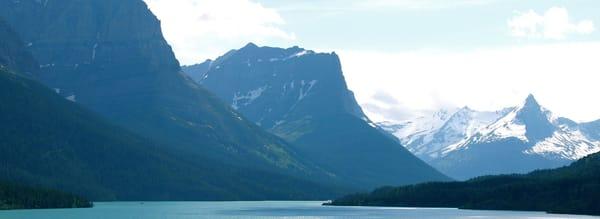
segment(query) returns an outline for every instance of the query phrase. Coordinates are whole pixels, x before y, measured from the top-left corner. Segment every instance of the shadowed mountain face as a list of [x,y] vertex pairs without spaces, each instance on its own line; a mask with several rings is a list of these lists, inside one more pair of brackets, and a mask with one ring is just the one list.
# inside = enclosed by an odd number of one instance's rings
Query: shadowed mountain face
[[[161,34],[160,23],[141,0],[73,0],[51,1],[21,0],[21,1],[0,1],[0,14],[15,30],[39,64],[40,72],[34,74],[41,82],[64,97],[101,115],[110,121],[148,139],[169,153],[185,156],[191,166],[198,165],[205,169],[201,172],[193,172],[194,180],[201,179],[219,183],[210,185],[213,199],[262,199],[288,197],[318,197],[327,192],[307,189],[316,185],[305,179],[329,182],[333,179],[328,174],[298,155],[289,144],[248,121],[213,95],[182,74],[177,60]],[[282,183],[290,186],[294,185],[299,189],[285,190]],[[239,185],[227,183],[234,178]]]
[[517,112],[516,119],[524,125],[526,129],[525,134],[528,140],[536,142],[547,138],[551,136],[554,132],[555,128],[551,122],[548,114],[539,104],[533,95],[529,95],[521,109]]
[[365,116],[356,101],[352,92],[348,88],[342,73],[339,58],[335,53],[328,54],[315,52],[296,47],[286,49],[265,47],[259,47],[251,43],[243,48],[231,51],[218,59],[195,66],[183,68],[186,72],[195,78],[204,86],[252,121],[296,145],[299,152],[335,175],[362,188],[369,188],[382,185],[404,184],[435,180],[443,180],[447,178],[412,155],[393,139],[389,137],[373,125],[371,121]]
[[212,60],[206,60],[205,62],[198,64],[191,65],[187,66],[183,66],[182,69],[185,69],[185,73],[193,80],[197,82],[197,81],[201,81],[208,71],[212,63]]
[[24,48],[26,45],[18,36],[10,26],[6,24],[4,20],[0,18],[0,67],[13,70],[29,76],[33,74],[39,74],[39,68],[37,62],[29,52]]
[[50,89],[18,71],[24,69],[31,69],[34,73],[39,71],[38,66],[26,50],[23,43],[5,23],[0,22],[0,95],[0,140],[1,179],[18,183],[64,190],[96,200],[214,200],[267,199],[321,199],[329,197],[338,190],[285,174],[279,174],[272,171],[262,171],[249,168],[243,169],[229,163],[197,158],[192,154],[177,153],[163,146],[110,123],[104,118],[57,94],[58,90]]
[[587,137],[596,141],[600,141],[600,120],[596,120],[596,121],[580,124],[580,126],[584,133]]
[[286,175],[249,169],[243,170],[226,163],[218,163],[199,160],[195,157],[171,153],[158,145],[107,122],[102,118],[65,99],[51,90],[36,82],[0,68],[0,99],[3,103],[0,107],[0,120],[2,127],[0,134],[0,158],[4,164],[0,167],[0,178],[24,184],[48,187],[67,191],[87,197],[94,200],[214,200],[267,199],[304,199],[327,198],[336,190]]

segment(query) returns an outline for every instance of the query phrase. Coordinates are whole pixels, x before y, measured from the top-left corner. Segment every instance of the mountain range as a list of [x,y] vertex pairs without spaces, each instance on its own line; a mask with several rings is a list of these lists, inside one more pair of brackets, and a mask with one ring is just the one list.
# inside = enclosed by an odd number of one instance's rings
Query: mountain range
[[0,149],[0,181],[62,190],[96,200],[216,200],[325,199],[346,192],[364,190],[387,185],[403,185],[434,181],[460,180],[490,174],[525,173],[536,169],[560,167],[600,150],[600,121],[580,123],[556,115],[540,105],[532,94],[521,104],[491,112],[476,111],[467,107],[445,110],[407,121],[375,123],[365,115],[345,81],[339,56],[335,53],[322,53],[297,47],[286,48],[260,47],[252,43],[211,60],[192,66],[181,66],[162,34],[160,23],[142,0],[68,0],[54,1],[21,0],[0,2],[0,117],[2,123]]
[[[0,132],[0,157],[4,164],[0,168],[0,177],[4,180],[19,184],[63,190],[87,197],[93,200],[219,200],[262,199],[304,199],[325,198],[342,191],[339,187],[324,186],[327,180],[316,182],[300,176],[255,168],[241,168],[227,162],[205,159],[194,154],[182,153],[161,143],[142,136],[113,123],[101,115],[86,108],[69,98],[61,95],[59,90],[48,88],[36,80],[35,76],[41,72],[39,66],[26,49],[27,44],[20,40],[12,29],[0,21],[0,57],[0,102],[0,120],[3,127]],[[33,69],[26,74],[18,72],[23,69]],[[316,168],[312,165],[306,164],[306,168]]]
[[394,123],[386,122],[377,124],[384,129],[393,134],[412,152],[443,172],[458,179],[465,179],[481,175],[515,173],[523,173],[538,169],[559,167],[570,163],[592,153],[600,151],[600,142],[598,125],[600,121],[585,123],[578,123],[566,118],[556,116],[550,111],[539,104],[533,95],[529,95],[522,104],[493,112],[482,112],[473,110],[466,107],[452,111],[444,110],[437,112],[430,116],[426,116],[411,120]]
[[[264,101],[272,106],[272,114],[258,113],[267,107],[253,104],[264,100],[257,97],[277,90],[255,87],[232,94],[235,102],[223,101],[222,95],[233,90],[213,92],[208,83],[197,81],[183,72],[169,45],[163,37],[160,22],[142,0],[67,0],[55,1],[22,0],[18,1],[0,1],[0,45],[2,104],[0,108],[3,141],[0,147],[3,164],[0,177],[11,182],[63,190],[95,200],[206,200],[325,199],[344,192],[362,190],[388,184],[407,184],[448,178],[417,158],[380,130],[363,114],[344,81],[338,57],[334,54],[318,54],[297,48],[287,50],[275,49],[265,52],[253,44],[211,62],[206,74],[216,76],[224,69],[235,70],[240,62],[249,67],[261,57],[272,62],[257,69],[269,75],[278,73],[270,70],[282,68],[282,76],[295,77],[288,85],[273,83],[285,90],[285,98]],[[256,74],[248,84],[271,79]],[[241,85],[233,81],[222,87],[231,89]]]
[[[5,73],[4,103],[14,103],[4,107],[4,126],[21,122],[24,126],[3,127],[3,134],[17,140],[31,134],[33,140],[14,150],[20,144],[7,142],[3,148],[11,153],[3,154],[14,158],[27,157],[31,159],[7,160],[7,179],[26,184],[36,183],[86,196],[94,200],[159,200],[320,199],[335,193],[346,186],[324,186],[338,182],[329,174],[296,153],[287,142],[261,129],[182,74],[177,60],[162,35],[159,22],[142,0],[79,0],[47,1],[0,1],[0,14],[18,38],[9,48],[23,48],[18,53],[8,49],[3,57],[10,57],[8,66],[18,66]],[[14,65],[22,60],[18,54],[28,54],[35,62],[21,61],[29,65]],[[30,77],[9,72],[33,69]],[[56,157],[47,155],[55,151]]]
[[363,188],[385,185],[399,185],[434,180],[446,180],[446,177],[411,154],[396,141],[378,128],[363,112],[345,82],[339,58],[336,53],[319,53],[297,47],[286,48],[261,47],[249,42],[244,48],[231,51],[213,61],[209,60],[198,65],[184,67],[183,70],[193,79],[216,95],[251,121],[291,143],[297,151],[337,177],[358,187]]

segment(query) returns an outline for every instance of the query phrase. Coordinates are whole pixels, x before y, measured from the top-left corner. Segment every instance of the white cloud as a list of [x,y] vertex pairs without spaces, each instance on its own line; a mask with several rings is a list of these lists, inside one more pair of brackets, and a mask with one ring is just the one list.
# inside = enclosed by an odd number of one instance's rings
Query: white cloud
[[533,10],[523,13],[519,13],[508,21],[508,26],[510,29],[512,36],[519,37],[533,38],[558,39],[564,39],[569,34],[590,34],[595,30],[594,23],[590,20],[584,20],[577,22],[571,21],[567,9],[560,7],[552,7],[542,14],[539,14]]
[[370,0],[368,1],[358,1],[358,6],[369,8],[376,7],[385,7],[387,8],[392,7],[396,9],[418,10],[437,9],[442,9],[469,6],[489,4],[495,0],[456,0],[452,1],[444,0]]
[[370,0],[366,1],[362,0],[330,0],[326,1],[318,0],[306,0],[302,1],[292,1],[283,3],[277,8],[283,11],[300,11],[305,12],[309,11],[322,13],[327,12],[346,12],[369,11],[381,9],[406,10],[437,10],[448,9],[471,6],[476,6],[489,4],[498,1],[496,0],[454,0],[450,1],[446,0]]
[[[568,43],[515,47],[489,48],[463,52],[426,50],[392,53],[339,50],[345,75],[350,87],[355,93],[360,104],[365,107],[366,112],[373,120],[399,120],[398,116],[390,116],[391,112],[395,112],[399,115],[406,116],[406,112],[416,112],[436,110],[440,108],[468,106],[480,110],[495,110],[515,105],[523,101],[529,93],[533,93],[542,104],[556,113],[577,120],[591,120],[600,119],[600,103],[594,99],[600,91],[598,84],[600,80],[600,41],[586,43]],[[381,101],[380,93],[389,95],[398,101]]]
[[253,41],[258,42],[275,39],[291,41],[296,38],[295,34],[285,31],[281,27],[286,23],[279,13],[275,10],[249,0],[145,0],[150,8],[161,20],[164,34],[167,39],[174,48],[178,58],[184,63],[193,63],[202,58],[213,57],[226,52],[210,44],[225,44],[225,46],[242,41],[247,42]]

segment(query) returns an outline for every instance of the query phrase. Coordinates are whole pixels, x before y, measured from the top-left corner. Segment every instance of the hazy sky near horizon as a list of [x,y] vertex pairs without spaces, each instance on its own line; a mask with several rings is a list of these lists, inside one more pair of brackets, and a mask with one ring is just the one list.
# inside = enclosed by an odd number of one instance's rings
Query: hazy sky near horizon
[[340,56],[345,76],[350,87],[355,93],[360,104],[371,118],[377,121],[403,119],[443,108],[468,106],[478,110],[495,110],[519,104],[532,92],[541,104],[559,115],[580,121],[600,120],[600,102],[594,100],[600,92],[600,1],[587,0],[325,0],[288,1],[282,0],[145,0],[161,21],[165,35],[182,64],[192,64],[215,58],[231,49],[240,48],[250,41],[265,46],[291,47],[295,45],[320,52],[336,51]]

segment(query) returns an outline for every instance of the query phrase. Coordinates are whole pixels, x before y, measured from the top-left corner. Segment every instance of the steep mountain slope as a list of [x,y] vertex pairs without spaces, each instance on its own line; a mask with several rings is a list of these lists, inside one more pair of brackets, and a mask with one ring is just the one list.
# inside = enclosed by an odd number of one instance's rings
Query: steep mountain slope
[[187,68],[194,77],[201,78],[199,82],[252,121],[298,146],[298,151],[335,175],[362,188],[393,184],[403,184],[426,181],[447,179],[445,177],[412,155],[399,144],[379,130],[374,125],[363,113],[356,101],[352,92],[348,90],[342,73],[339,59],[336,54],[317,53],[296,47],[286,49],[266,47],[259,47],[251,43],[241,49],[231,51],[214,61],[209,61],[210,68],[206,72]]
[[197,82],[201,81],[205,77],[213,62],[212,60],[206,60],[205,62],[198,64],[186,66],[183,66],[182,69],[184,69],[185,73],[195,81]]
[[106,122],[101,118],[56,94],[51,90],[35,82],[4,70],[0,70],[0,111],[2,128],[0,132],[0,158],[3,163],[0,169],[2,179],[32,185],[38,185],[71,192],[96,200],[204,200],[227,199],[233,200],[244,199],[300,199],[327,198],[335,190],[302,180],[272,173],[234,168],[226,164],[196,160],[190,156],[174,156],[157,145]]
[[18,36],[13,30],[4,20],[0,18],[0,67],[14,70],[28,76],[39,73],[39,69],[38,64],[31,54],[24,49],[25,44]]
[[389,187],[378,189],[369,194],[360,194],[347,196],[334,201],[330,205],[386,206],[419,207],[444,207],[493,210],[515,210],[544,211],[554,213],[600,215],[600,154],[593,154],[578,161],[566,167],[550,170],[535,171],[525,175],[509,175],[480,177],[463,182],[435,183],[428,183],[395,188]]
[[[103,118],[56,94],[57,90],[52,90],[11,70],[34,68],[25,66],[34,62],[30,59],[20,60],[31,56],[27,54],[22,42],[0,21],[0,57],[9,57],[0,61],[0,140],[0,159],[3,163],[0,167],[0,178],[22,184],[37,185],[72,192],[96,200],[204,200],[227,199],[233,200],[246,199],[309,199],[330,197],[337,190],[286,175],[247,169],[234,168],[229,164],[201,159],[191,155],[175,154],[156,144],[109,123]],[[15,67],[9,69],[5,66]]]
[[[406,143],[411,150],[434,166],[451,176],[461,179],[488,174],[513,173],[523,173],[539,168],[552,168],[567,164],[582,157],[600,150],[600,142],[595,138],[600,131],[593,123],[578,124],[568,119],[553,116],[551,112],[544,108],[531,95],[519,106],[494,112],[478,112],[464,108],[456,112],[438,125],[424,131],[412,133],[410,129],[405,127],[388,125],[386,129],[397,136],[401,141]],[[415,126],[428,127],[428,123],[415,120]],[[508,159],[512,162],[502,162]]]
[[[217,98],[182,74],[178,63],[161,33],[160,24],[142,0],[73,0],[51,1],[22,0],[18,1],[0,1],[0,15],[16,30],[41,68],[35,77],[67,99],[94,111],[116,124],[147,138],[167,154],[176,154],[184,166],[175,167],[174,174],[189,170],[190,178],[176,179],[164,185],[165,190],[159,189],[160,195],[148,197],[159,199],[254,199],[313,198],[332,193],[308,181],[316,180],[329,183],[332,179],[328,174],[302,158],[284,141],[249,122],[230,107],[225,105]],[[125,161],[136,163],[148,158],[139,154],[137,150],[143,150],[144,142],[134,151],[129,151],[133,156]],[[141,171],[135,181],[146,178],[162,177],[151,171]],[[190,185],[197,185],[212,192],[182,191]],[[111,126],[104,123],[97,125],[91,121],[88,125],[111,130]],[[139,173],[115,167],[123,174],[130,172],[133,177]],[[66,113],[60,110],[68,107],[60,105],[52,113]],[[138,187],[131,192],[140,192],[151,188]],[[164,162],[156,158],[157,168]],[[182,189],[177,191],[175,184],[181,185]],[[158,150],[149,145],[147,150]]]

